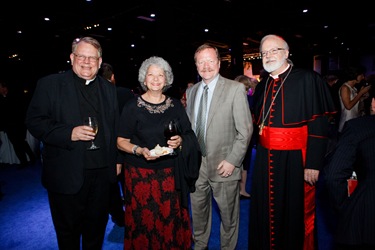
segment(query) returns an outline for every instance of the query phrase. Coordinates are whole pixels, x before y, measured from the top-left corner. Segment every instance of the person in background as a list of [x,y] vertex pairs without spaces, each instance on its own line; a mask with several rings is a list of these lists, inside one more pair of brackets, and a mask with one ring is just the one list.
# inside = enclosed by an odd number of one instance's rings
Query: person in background
[[188,81],[187,86],[183,91],[183,93],[180,100],[181,100],[181,102],[186,109],[186,89],[192,87],[194,84],[194,82],[189,82]]
[[[124,249],[130,249],[134,250],[141,249],[191,249],[191,239],[192,233],[188,208],[188,192],[194,192],[194,185],[199,173],[200,155],[198,142],[184,108],[179,99],[168,96],[164,94],[172,85],[174,77],[172,70],[168,62],[160,57],[153,56],[143,61],[139,70],[138,79],[144,93],[137,97],[132,99],[125,104],[120,120],[117,143],[119,149],[124,152],[125,163],[124,167],[125,177],[125,232]],[[175,134],[169,138],[164,133],[165,127],[171,120],[177,123]],[[173,150],[174,154],[160,155],[156,150],[157,144],[162,151],[166,147]]]
[[341,112],[338,131],[340,134],[346,121],[360,116],[359,106],[360,102],[364,100],[371,86],[362,86],[359,91],[354,87],[365,79],[365,69],[361,66],[359,67],[350,67],[344,71],[344,76],[343,83],[339,90],[339,95],[341,108]]
[[260,45],[260,54],[262,58],[263,68],[270,74],[257,85],[256,92],[255,116],[256,122],[259,126],[259,139],[252,179],[250,212],[249,249],[315,249],[314,229],[315,213],[315,185],[318,179],[320,167],[323,167],[328,139],[328,116],[334,112],[334,105],[327,85],[319,74],[312,70],[299,69],[293,66],[289,58],[289,45],[281,36],[270,34],[262,38]]
[[117,97],[119,104],[119,112],[121,115],[122,109],[127,101],[134,97],[134,94],[131,89],[122,86],[117,83],[112,65],[109,64],[104,62],[99,70],[99,74],[110,82],[116,86],[117,93]]
[[[367,115],[351,119],[345,123],[340,137],[330,162],[325,169],[325,178],[332,207],[333,207],[338,220],[335,232],[335,249],[340,250],[347,250],[351,249],[362,250],[371,250],[375,249],[375,177],[375,89],[371,89],[369,96],[365,102],[365,107]],[[357,186],[352,193],[348,196],[348,182],[354,170],[356,174],[358,182]]]
[[338,125],[340,116],[341,109],[340,107],[339,88],[341,87],[340,82],[339,76],[335,74],[329,74],[324,77],[329,87],[330,92],[335,106],[336,111],[337,111],[334,116],[333,115],[330,122],[334,123],[337,126],[336,130],[338,129]]
[[[22,95],[22,91],[15,88],[9,89],[6,81],[0,79],[0,106],[1,114],[0,131],[2,131],[6,134],[8,139],[11,143],[13,147],[15,155],[16,155],[19,161],[19,168],[24,168],[31,165],[35,163],[36,157],[29,144],[26,140],[27,129],[24,122],[26,113],[27,105],[28,104],[25,96]],[[11,164],[16,162],[12,162],[9,158]]]
[[341,86],[341,82],[338,73],[340,72],[334,72],[336,73],[327,74],[324,78],[328,85],[332,99],[334,103],[336,113],[332,114],[329,119],[329,138],[330,136],[329,142],[327,148],[327,154],[331,154],[330,153],[334,147],[337,142],[339,123],[341,112],[339,93],[339,89]]
[[[118,182],[114,183],[111,192],[111,199],[110,208],[109,212],[111,216],[112,222],[114,222],[117,226],[124,227],[124,213],[123,190],[124,184],[123,165],[121,168],[121,173],[117,176]],[[121,115],[122,108],[127,101],[134,97],[133,93],[130,89],[123,87],[117,85],[115,76],[114,71],[112,65],[103,62],[99,70],[99,74],[106,79],[112,84],[116,86],[117,97],[119,104],[119,115]]]
[[[249,171],[252,160],[252,152],[257,143],[257,137],[258,135],[256,127],[253,122],[253,126],[254,130],[251,137],[250,143],[243,162],[243,168],[241,180],[240,185],[240,199],[248,199],[252,196],[246,191],[246,184],[248,172]],[[253,97],[258,81],[257,79],[249,77],[245,75],[238,75],[234,80],[242,83],[245,85],[247,96],[248,101],[251,114],[253,114],[253,104],[254,102]],[[254,118],[253,121],[254,122]]]
[[[47,191],[52,218],[56,233],[59,249],[79,249],[82,243],[82,249],[101,249],[108,220],[110,189],[112,184],[116,182],[116,176],[121,170],[121,165],[116,164],[119,160],[116,144],[116,135],[118,119],[118,104],[115,85],[108,84],[108,81],[97,74],[102,62],[102,48],[99,42],[91,37],[85,37],[74,39],[70,56],[72,69],[62,73],[50,75],[39,79],[33,96],[28,108],[26,118],[26,124],[31,134],[43,143],[42,156],[43,160],[42,173],[42,182]],[[98,117],[99,127],[96,135],[92,128],[82,123],[87,116],[94,116]],[[95,150],[87,150],[93,139],[100,148]]]
[[[190,195],[191,200],[192,218],[194,237],[194,250],[207,249],[212,225],[212,197],[216,200],[221,215],[220,238],[221,249],[233,250],[237,246],[240,218],[240,206],[239,183],[241,179],[242,163],[249,144],[253,129],[252,121],[244,84],[223,77],[219,74],[220,66],[220,56],[217,48],[208,44],[204,44],[198,47],[194,55],[194,59],[198,74],[202,77],[202,81],[187,89],[187,106],[186,110],[198,139],[202,153],[202,161],[196,186],[196,191]],[[203,94],[207,96],[207,105],[201,104],[201,99],[205,100]],[[206,107],[203,111],[202,106]]]
[[375,73],[370,73],[372,74],[369,74],[363,82],[364,82],[363,86],[370,86],[370,88],[366,98],[364,98],[363,103],[364,108],[363,113],[363,115],[370,115],[371,113],[371,109],[367,108],[371,105],[372,101],[371,97],[374,95],[375,87]]

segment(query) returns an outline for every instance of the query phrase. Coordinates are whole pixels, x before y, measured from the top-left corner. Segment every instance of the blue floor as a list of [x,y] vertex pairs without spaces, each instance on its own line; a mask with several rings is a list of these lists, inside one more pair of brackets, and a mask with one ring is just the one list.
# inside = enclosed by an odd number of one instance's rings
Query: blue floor
[[[22,169],[18,169],[16,165],[1,164],[0,169],[0,183],[3,196],[0,202],[0,250],[53,250],[58,249],[56,238],[50,214],[46,190],[42,186],[40,181],[41,165],[39,164]],[[103,249],[106,250],[118,250],[123,249],[123,239],[124,229],[117,226],[109,219]],[[247,247],[249,200],[241,200],[241,216],[239,241],[237,249],[242,250],[248,249]],[[209,245],[210,249],[220,249],[219,236],[219,219],[217,206],[213,214],[213,227]]]
[[[0,201],[0,249],[13,250],[53,250],[57,249],[57,245],[56,238],[50,215],[46,191],[42,186],[40,181],[41,163],[22,169],[18,169],[16,165],[0,164],[0,185],[3,196]],[[322,188],[318,193],[317,206],[317,216],[318,238],[319,250],[328,250],[332,249],[332,238],[331,233],[333,224],[328,222],[332,221],[332,217],[329,212],[326,194]],[[251,200],[240,200],[240,230],[237,250],[248,250],[248,236],[249,208]],[[103,250],[118,250],[123,249],[123,229],[113,224],[109,218],[106,232]],[[220,250],[219,227],[219,216],[217,207],[215,205],[213,213],[213,224],[209,246],[210,250]],[[250,181],[252,167],[248,173],[247,191],[250,192]]]

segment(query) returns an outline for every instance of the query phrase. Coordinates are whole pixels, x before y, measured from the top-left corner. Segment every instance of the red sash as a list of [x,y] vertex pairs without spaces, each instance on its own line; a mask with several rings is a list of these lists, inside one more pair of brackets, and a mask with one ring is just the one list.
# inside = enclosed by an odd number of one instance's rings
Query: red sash
[[262,146],[269,149],[280,150],[299,150],[297,149],[305,150],[307,145],[307,137],[308,135],[307,126],[300,127],[294,128],[276,128],[272,127],[264,126],[262,130],[262,134],[260,136],[260,142]]
[[[303,164],[305,167],[306,151],[307,145],[308,131],[307,126],[300,127],[294,128],[277,128],[264,126],[262,129],[262,132],[259,138],[260,144],[264,147],[270,150],[302,150]],[[304,250],[314,250],[314,232],[315,210],[315,186],[308,185],[305,181],[304,188],[305,192],[304,205],[305,236],[304,243]]]

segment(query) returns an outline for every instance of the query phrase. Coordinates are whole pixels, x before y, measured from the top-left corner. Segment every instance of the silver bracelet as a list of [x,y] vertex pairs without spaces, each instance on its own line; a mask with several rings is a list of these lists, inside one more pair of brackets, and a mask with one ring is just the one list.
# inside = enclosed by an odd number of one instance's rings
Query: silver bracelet
[[139,156],[139,153],[138,155],[136,151],[139,147],[139,145],[134,145],[132,149],[133,154]]

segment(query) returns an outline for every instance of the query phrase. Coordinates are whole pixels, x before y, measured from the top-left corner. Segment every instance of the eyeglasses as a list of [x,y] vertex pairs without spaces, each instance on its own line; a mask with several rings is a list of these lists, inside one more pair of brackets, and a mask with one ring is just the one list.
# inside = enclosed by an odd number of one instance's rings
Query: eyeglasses
[[274,48],[272,49],[271,49],[267,51],[261,51],[260,54],[262,57],[266,57],[268,54],[269,52],[272,56],[273,55],[277,54],[280,50],[286,50],[283,48]]
[[87,56],[89,57],[82,55],[78,55],[80,54],[73,53],[74,55],[78,60],[79,61],[86,61],[87,58],[91,63],[94,62],[98,61],[99,57],[91,56]]
[[195,63],[199,66],[204,65],[206,63],[210,64],[208,65],[213,65],[217,63],[219,61],[215,60],[201,60],[203,61],[198,61]]

